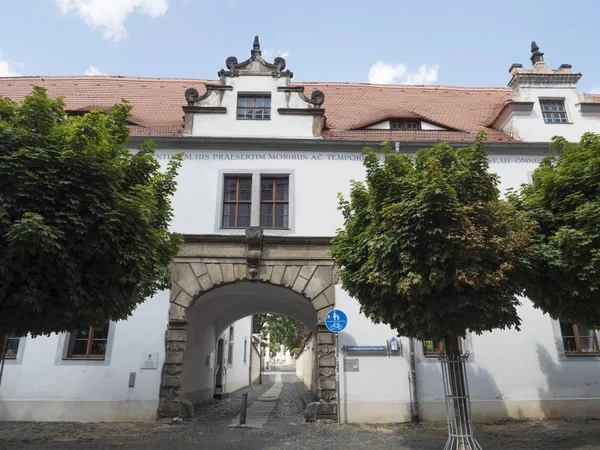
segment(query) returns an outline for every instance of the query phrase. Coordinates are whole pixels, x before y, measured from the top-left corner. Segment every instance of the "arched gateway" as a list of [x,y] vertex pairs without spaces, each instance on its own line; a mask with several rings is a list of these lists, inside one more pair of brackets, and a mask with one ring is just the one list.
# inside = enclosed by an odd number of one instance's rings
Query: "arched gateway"
[[185,235],[185,246],[173,263],[168,329],[166,335],[166,353],[160,390],[159,417],[191,415],[189,404],[183,397],[182,386],[190,310],[206,294],[222,286],[243,283],[265,283],[294,291],[298,302],[309,302],[316,312],[317,324],[309,324],[317,333],[317,394],[321,403],[318,409],[320,415],[336,414],[335,363],[334,337],[324,326],[325,315],[334,307],[335,301],[334,295],[336,278],[334,262],[329,255],[329,238],[317,238],[265,236],[261,227],[249,227],[244,235]]

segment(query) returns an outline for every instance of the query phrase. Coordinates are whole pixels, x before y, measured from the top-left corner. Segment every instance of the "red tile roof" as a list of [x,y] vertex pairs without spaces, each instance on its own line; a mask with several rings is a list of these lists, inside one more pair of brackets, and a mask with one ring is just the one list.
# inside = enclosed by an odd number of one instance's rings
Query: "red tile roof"
[[[483,130],[494,131],[488,128],[504,106],[512,90],[507,88],[474,88],[430,86],[381,85],[354,83],[322,83],[309,82],[293,84],[305,87],[305,95],[309,98],[312,91],[318,89],[325,93],[326,128],[332,131],[356,130],[392,118],[419,118],[452,130],[473,133]],[[203,94],[205,83],[214,81],[198,79],[177,79],[143,78],[108,76],[86,77],[18,77],[0,78],[0,94],[19,102],[36,85],[46,87],[50,96],[64,96],[68,110],[106,109],[123,98],[129,100],[133,106],[133,123],[140,126],[132,131],[136,134],[170,135],[181,134],[183,123],[182,106],[187,105],[183,94],[187,88],[193,87]],[[594,101],[600,102],[600,95],[595,95]],[[329,133],[332,139],[335,133]]]
[[488,128],[505,104],[512,90],[504,88],[472,88],[428,86],[380,85],[349,83],[303,83],[308,98],[312,89],[319,89],[326,95],[324,104],[327,128],[334,130],[349,130],[362,128],[392,118],[420,118],[426,121],[459,131],[477,132]]
[[104,110],[123,99],[127,99],[133,106],[132,117],[131,121],[135,124],[143,126],[183,126],[183,114],[182,106],[187,105],[184,95],[185,90],[190,87],[195,87],[202,92],[205,80],[189,79],[168,79],[101,76],[101,77],[84,76],[82,77],[26,77],[0,78],[0,96],[8,97],[16,101],[20,101],[32,90],[33,86],[44,86],[51,97],[64,96],[67,109],[73,111],[98,108]]

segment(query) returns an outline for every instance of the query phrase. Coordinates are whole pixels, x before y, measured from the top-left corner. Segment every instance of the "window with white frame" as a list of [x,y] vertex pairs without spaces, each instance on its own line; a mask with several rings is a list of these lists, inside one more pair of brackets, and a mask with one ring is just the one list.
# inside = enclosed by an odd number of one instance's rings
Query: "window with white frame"
[[271,93],[246,93],[248,94],[238,93],[237,114],[237,120],[269,120],[271,117]]
[[540,100],[540,102],[542,113],[545,123],[551,124],[560,123],[568,123],[565,107],[564,100],[560,99],[546,99],[544,100]]
[[220,211],[218,215],[218,229],[245,229],[251,226],[261,226],[266,229],[275,230],[292,230],[292,172],[262,171],[258,170],[251,173],[223,173],[220,183],[222,188],[220,199]]

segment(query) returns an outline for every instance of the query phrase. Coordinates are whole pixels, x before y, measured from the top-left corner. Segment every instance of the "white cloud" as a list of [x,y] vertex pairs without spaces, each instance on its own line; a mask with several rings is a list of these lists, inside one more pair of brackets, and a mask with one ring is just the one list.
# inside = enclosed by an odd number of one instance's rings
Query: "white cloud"
[[600,94],[600,88],[594,88],[590,89],[589,93],[592,94]]
[[82,18],[88,26],[95,28],[99,27],[102,31],[103,37],[116,42],[126,37],[127,33],[124,23],[128,15],[135,12],[146,14],[153,18],[164,16],[168,9],[169,0],[55,0],[57,5],[63,14],[68,14],[74,12]]
[[98,76],[107,75],[107,74],[102,72],[98,67],[91,65],[89,65],[87,70],[85,71],[85,75],[88,76]]
[[0,77],[12,77],[21,75],[12,68],[13,64],[14,65],[20,68],[24,68],[22,63],[11,63],[10,61],[2,59],[2,55],[0,52]]
[[263,58],[270,59],[276,57],[280,57],[287,58],[290,54],[290,52],[279,48],[276,50],[272,48],[268,48],[263,50],[262,49],[262,54]]
[[422,64],[417,71],[410,72],[404,64],[391,65],[378,61],[370,68],[368,76],[369,83],[380,84],[430,84],[436,82],[438,78],[439,65],[434,65],[428,68],[426,64]]

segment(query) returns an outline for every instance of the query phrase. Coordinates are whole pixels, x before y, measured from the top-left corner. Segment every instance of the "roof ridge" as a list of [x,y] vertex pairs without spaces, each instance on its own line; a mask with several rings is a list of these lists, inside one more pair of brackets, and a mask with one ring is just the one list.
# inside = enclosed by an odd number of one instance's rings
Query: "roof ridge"
[[437,90],[443,89],[462,90],[491,90],[512,91],[512,89],[507,87],[496,87],[492,86],[484,87],[455,86],[439,85],[415,85],[393,84],[380,84],[361,82],[294,82],[291,84],[303,85],[301,84],[318,85],[335,85],[358,86],[393,88],[413,89],[413,88]]
[[54,76],[33,75],[29,76],[22,76],[0,77],[0,80],[17,80],[36,79],[53,80],[51,79],[60,80],[109,80],[148,81],[174,82],[183,81],[212,82],[219,80],[214,80],[195,78],[173,78],[151,77],[139,77],[115,75],[97,75],[89,76],[85,75],[65,76]]

